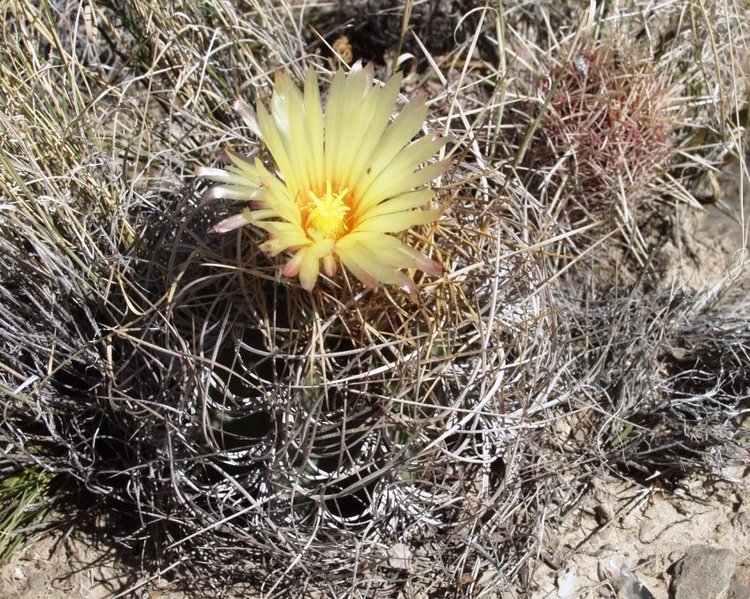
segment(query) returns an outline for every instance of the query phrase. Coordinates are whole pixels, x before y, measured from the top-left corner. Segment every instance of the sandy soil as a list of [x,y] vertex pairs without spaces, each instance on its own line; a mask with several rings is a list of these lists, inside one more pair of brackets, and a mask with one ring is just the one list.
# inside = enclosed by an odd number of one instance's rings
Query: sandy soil
[[11,561],[0,569],[0,597],[11,599],[105,599],[117,597],[136,597],[140,599],[181,599],[183,595],[170,592],[168,582],[161,580],[150,580],[131,571],[118,562],[116,555],[102,546],[101,542],[77,531],[56,531],[36,536],[12,556]]
[[[724,474],[735,482],[709,483],[703,476],[690,479],[673,493],[664,492],[655,487],[644,487],[614,479],[597,481],[594,493],[576,515],[562,527],[554,553],[560,566],[556,569],[540,561],[530,578],[538,583],[533,599],[580,597],[638,597],[623,590],[616,594],[618,574],[630,572],[645,586],[655,599],[667,599],[675,596],[672,586],[676,564],[683,558],[691,546],[698,545],[731,550],[735,557],[734,576],[750,585],[750,469],[734,468]],[[711,599],[710,592],[703,599]]]

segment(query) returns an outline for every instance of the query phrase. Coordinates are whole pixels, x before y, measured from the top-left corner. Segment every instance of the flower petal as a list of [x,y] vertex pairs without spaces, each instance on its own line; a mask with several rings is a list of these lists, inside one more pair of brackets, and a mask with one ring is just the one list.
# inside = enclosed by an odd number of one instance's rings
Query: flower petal
[[[420,96],[411,100],[387,128],[379,141],[377,152],[373,154],[374,159],[371,163],[367,164],[366,171],[374,176],[390,163],[397,154],[420,130],[427,112],[424,101]],[[353,189],[356,196],[360,196],[364,190],[364,186],[369,185],[369,178],[365,178],[356,181],[356,185]]]
[[[323,151],[322,140],[313,145],[308,129],[308,116],[304,99],[302,94],[285,74],[280,79],[284,86],[282,90],[284,97],[283,118],[288,124],[288,130],[282,135],[282,139],[294,169],[299,191],[304,196],[305,192],[312,188],[313,181],[319,179],[315,172],[316,167],[314,155]],[[276,117],[276,106],[274,106],[274,120],[281,120],[281,117]],[[322,130],[320,134],[322,139]]]
[[398,267],[393,266],[381,260],[382,256],[378,252],[373,252],[368,248],[361,246],[354,246],[344,250],[337,252],[344,265],[361,281],[369,287],[375,287],[379,282],[397,285],[404,288],[411,293],[416,291],[416,287],[410,278],[398,270]]
[[402,79],[402,75],[398,73],[391,78],[383,88],[375,88],[369,94],[367,99],[372,102],[373,106],[368,112],[368,120],[360,119],[360,138],[352,152],[347,153],[349,159],[348,163],[344,165],[341,180],[351,189],[355,188],[366,173],[366,167],[372,163],[381,143],[382,136],[389,122],[392,110],[399,92]]
[[300,208],[296,201],[290,196],[290,192],[283,183],[269,173],[268,177],[262,180],[262,184],[265,188],[265,192],[262,196],[263,205],[274,210],[275,210],[279,217],[301,228],[301,218]]
[[323,114],[317,77],[311,66],[307,73],[304,92],[304,108],[309,147],[309,183],[313,190],[323,189],[325,183],[324,178],[325,167],[324,162],[324,139]]
[[[394,77],[386,87],[372,87],[374,69],[371,64],[361,70],[362,77],[357,80],[355,75],[350,75],[347,79],[347,83],[351,82],[343,96],[341,112],[326,111],[332,115],[331,121],[339,121],[334,124],[335,129],[344,132],[345,138],[332,159],[333,182],[341,186],[350,188],[354,186],[362,172],[364,165],[370,162],[374,151],[390,119],[390,115],[400,86],[401,76]],[[364,81],[364,88],[359,84]]]
[[288,249],[297,249],[303,247],[309,243],[309,241],[303,234],[299,237],[292,234],[281,237],[271,237],[260,246],[261,250],[273,257]]
[[299,272],[300,285],[307,291],[312,291],[317,281],[319,273],[319,260],[309,248],[305,248],[299,252],[304,252]]
[[253,188],[236,186],[225,186],[217,185],[212,187],[205,193],[204,198],[212,200],[217,199],[226,199],[242,201],[243,200],[247,201],[254,198],[258,192],[258,190]]
[[285,222],[253,220],[252,223],[256,226],[265,230],[273,236],[283,240],[289,240],[289,247],[307,245],[312,243],[307,235],[297,226],[291,223]]
[[[424,137],[404,148],[386,167],[374,175],[368,175],[369,183],[362,183],[363,188],[355,210],[356,214],[360,214],[368,208],[396,195],[394,189],[402,189],[401,194],[422,184],[415,184],[407,188],[403,186],[399,187],[400,182],[411,181],[414,175],[425,169],[416,170],[418,166],[436,153],[446,142],[446,138],[432,139],[428,137]],[[423,181],[428,183],[444,170],[442,166],[426,173],[430,177]]]
[[257,113],[259,126],[262,134],[262,138],[273,158],[285,182],[293,196],[297,196],[302,190],[299,180],[297,176],[295,167],[273,119],[261,104]]
[[284,276],[291,277],[299,274],[300,283],[303,288],[309,291],[313,289],[318,278],[321,258],[330,257],[334,244],[333,240],[326,239],[304,247],[300,248],[289,262],[285,266],[283,272]]
[[242,100],[237,99],[233,105],[234,110],[239,114],[252,133],[257,137],[261,137],[261,133],[258,124],[256,115],[252,108],[242,101]]
[[427,224],[433,222],[439,218],[441,210],[421,210],[419,211],[400,212],[371,217],[364,220],[358,223],[353,231],[356,232],[362,231],[367,232],[394,233],[399,232],[414,226]]
[[226,153],[232,164],[227,170],[244,176],[248,183],[257,185],[261,177],[268,172],[262,164],[257,158],[252,162],[232,152],[228,151]]
[[[370,232],[355,232],[337,241],[335,252],[348,269],[350,264],[355,264],[372,278],[388,283],[396,281],[394,271],[403,268],[417,268],[437,275],[441,270],[437,264],[422,254],[395,238],[382,233]],[[399,285],[403,283],[403,279],[399,279]],[[365,282],[360,276],[356,276]]]
[[282,270],[282,274],[287,277],[293,277],[297,275],[300,271],[301,265],[307,251],[303,248],[298,250],[286,264]]
[[197,177],[206,178],[213,181],[220,182],[228,182],[237,176],[227,170],[200,166],[195,169],[195,174]]
[[341,116],[344,108],[345,76],[343,70],[338,70],[334,76],[329,93],[326,109],[324,129],[324,150],[325,180],[333,182],[335,161],[341,142],[345,137],[342,131],[343,124]]
[[337,252],[338,257],[346,268],[351,273],[366,286],[372,288],[377,287],[379,280],[358,263],[354,255],[349,252]]
[[239,214],[231,216],[221,221],[210,229],[210,232],[215,233],[224,233],[241,227],[253,221],[249,209],[245,209]]
[[337,269],[337,265],[336,260],[333,254],[329,254],[323,258],[323,269],[326,275],[331,278],[335,276]]
[[433,189],[421,189],[403,194],[382,202],[366,210],[360,217],[361,220],[380,215],[406,211],[423,206],[430,202],[434,195]]
[[360,214],[372,206],[376,205],[385,200],[402,195],[432,181],[445,171],[449,164],[447,160],[428,165],[412,174],[385,179],[378,185],[377,189],[373,188],[368,194],[368,197],[363,198],[358,205],[356,214]]

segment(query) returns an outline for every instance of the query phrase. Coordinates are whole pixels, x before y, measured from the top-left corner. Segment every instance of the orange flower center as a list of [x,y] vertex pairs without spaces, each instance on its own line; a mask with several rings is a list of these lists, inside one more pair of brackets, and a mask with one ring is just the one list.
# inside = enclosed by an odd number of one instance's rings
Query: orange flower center
[[330,181],[326,181],[326,192],[318,196],[313,191],[309,191],[310,201],[307,205],[307,228],[314,230],[317,235],[328,239],[338,239],[348,231],[347,214],[351,208],[345,201],[349,190],[345,188],[333,193]]

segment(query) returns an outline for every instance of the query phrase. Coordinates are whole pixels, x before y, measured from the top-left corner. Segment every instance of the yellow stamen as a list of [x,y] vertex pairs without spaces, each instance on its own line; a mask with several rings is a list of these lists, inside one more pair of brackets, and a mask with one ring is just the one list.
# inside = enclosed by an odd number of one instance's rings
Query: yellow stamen
[[325,238],[332,239],[337,239],[347,232],[346,214],[351,208],[343,201],[349,190],[345,188],[337,193],[333,193],[330,181],[326,181],[326,192],[319,198],[313,191],[309,191],[310,202],[307,206],[308,211],[307,226],[315,231]]

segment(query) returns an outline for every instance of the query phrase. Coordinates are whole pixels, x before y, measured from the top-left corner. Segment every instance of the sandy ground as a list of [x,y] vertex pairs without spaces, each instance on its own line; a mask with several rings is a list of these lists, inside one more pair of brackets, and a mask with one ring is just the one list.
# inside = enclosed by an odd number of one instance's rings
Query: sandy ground
[[[673,585],[675,566],[693,546],[700,545],[716,549],[729,549],[734,556],[733,574],[738,585],[750,584],[750,469],[735,468],[724,473],[735,482],[709,483],[703,476],[690,479],[672,494],[653,487],[643,487],[614,479],[597,481],[594,493],[576,515],[562,527],[554,553],[559,562],[557,570],[541,561],[530,577],[538,582],[533,599],[571,597],[621,597],[633,599],[639,596],[622,590],[616,595],[617,575],[629,572],[645,586],[655,599],[667,599],[675,596]],[[712,599],[712,594],[705,589],[704,599]]]
[[74,531],[69,535],[57,531],[35,537],[16,553],[0,572],[0,596],[5,598],[42,599],[102,599],[121,596],[155,599],[159,597],[180,597],[169,593],[153,592],[158,583],[145,584],[131,593],[127,591],[143,581],[134,578],[122,565],[118,565],[115,555],[101,548],[90,537]]

